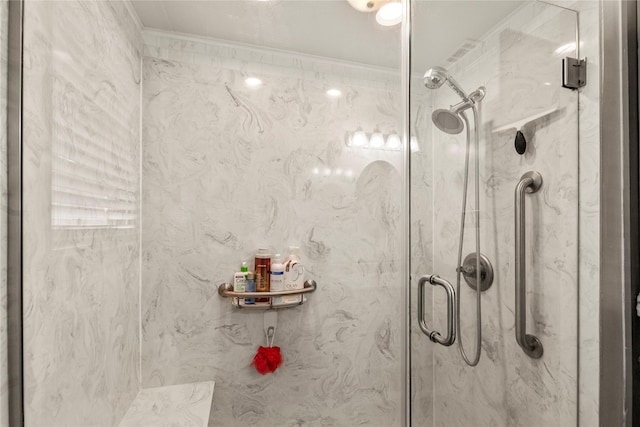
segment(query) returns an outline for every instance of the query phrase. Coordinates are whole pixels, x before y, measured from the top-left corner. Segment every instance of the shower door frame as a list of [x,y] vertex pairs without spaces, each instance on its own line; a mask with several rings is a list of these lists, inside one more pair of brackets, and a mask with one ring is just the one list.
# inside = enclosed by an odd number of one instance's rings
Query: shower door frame
[[401,115],[403,144],[402,169],[402,208],[405,213],[402,228],[405,237],[403,251],[403,276],[402,299],[403,331],[401,340],[402,350],[402,362],[401,366],[403,385],[402,389],[401,424],[408,427],[412,425],[411,384],[412,373],[411,364],[412,353],[411,348],[411,312],[410,308],[411,300],[411,235],[410,231],[411,217],[411,198],[410,194],[411,172],[411,152],[410,147],[411,125],[410,97],[411,89],[411,26],[412,0],[401,0],[403,4],[400,40],[401,48],[401,102],[402,108]]
[[640,412],[633,403],[633,388],[640,389],[638,363],[633,363],[633,356],[637,357],[640,344],[636,338],[632,355],[632,332],[637,333],[640,326],[634,312],[638,281],[638,146],[638,78],[637,1],[604,0],[600,2],[601,30],[600,70],[601,84],[600,115],[601,126],[600,145],[601,166],[600,199],[600,310],[599,425],[605,427],[609,425],[632,426],[633,417],[640,418]]
[[7,103],[7,207],[7,300],[7,347],[8,364],[6,372],[8,373],[8,420],[10,426],[24,426],[23,333],[23,324],[22,243],[22,102],[23,12],[24,0],[8,0],[8,34]]

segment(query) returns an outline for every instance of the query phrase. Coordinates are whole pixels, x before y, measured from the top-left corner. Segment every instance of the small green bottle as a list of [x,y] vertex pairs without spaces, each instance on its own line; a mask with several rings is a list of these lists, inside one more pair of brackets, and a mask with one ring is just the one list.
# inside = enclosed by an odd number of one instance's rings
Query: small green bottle
[[248,268],[246,262],[242,262],[240,272],[236,272],[234,275],[233,288],[234,292],[246,292],[246,279]]

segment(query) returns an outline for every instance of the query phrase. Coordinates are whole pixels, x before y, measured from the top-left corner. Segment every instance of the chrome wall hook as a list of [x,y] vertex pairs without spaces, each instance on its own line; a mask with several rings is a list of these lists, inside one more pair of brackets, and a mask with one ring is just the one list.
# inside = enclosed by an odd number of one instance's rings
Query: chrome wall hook
[[275,335],[277,327],[278,314],[277,311],[266,311],[264,314],[264,331],[266,339],[266,343],[268,347],[272,347],[273,345]]
[[272,326],[271,326],[267,329],[266,336],[267,346],[269,347],[273,347],[273,343],[275,335],[275,328]]

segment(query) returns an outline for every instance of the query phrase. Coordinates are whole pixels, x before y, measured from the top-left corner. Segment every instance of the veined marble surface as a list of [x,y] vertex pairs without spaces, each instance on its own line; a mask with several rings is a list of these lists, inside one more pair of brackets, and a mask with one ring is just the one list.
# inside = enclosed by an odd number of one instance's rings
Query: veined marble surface
[[196,36],[178,34],[146,28],[143,33],[144,41],[144,56],[173,61],[239,70],[245,73],[256,72],[325,82],[329,84],[370,88],[398,92],[400,87],[400,74],[397,69],[390,69],[345,62],[333,59],[308,55],[276,49],[266,48]]
[[[529,3],[485,37],[456,64],[445,64],[457,81],[470,92],[482,84],[488,91],[481,110],[480,216],[482,251],[493,263],[495,274],[494,284],[482,297],[483,356],[477,368],[467,367],[455,347],[447,348],[429,343],[432,355],[414,361],[420,371],[414,373],[416,388],[413,392],[414,418],[417,410],[432,426],[502,425],[525,426],[576,425],[578,417],[578,190],[578,93],[561,88],[558,66],[561,55],[553,52],[562,45],[575,40],[576,13],[541,3]],[[418,133],[431,132],[433,150],[415,154],[413,164],[427,166],[430,170],[412,169],[412,193],[432,194],[432,211],[428,211],[428,202],[418,202],[426,211],[412,211],[412,239],[420,241],[431,225],[419,224],[420,218],[433,221],[433,262],[431,271],[414,272],[414,284],[420,274],[435,273],[455,282],[464,161],[464,134],[455,136],[444,134],[436,128],[415,123]],[[527,332],[539,336],[544,346],[545,355],[539,360],[529,359],[516,343],[514,335],[513,194],[515,186],[523,173],[535,169],[544,176],[542,191],[527,197],[527,288],[528,295]],[[495,133],[494,129],[545,110],[557,105],[557,112],[525,128],[529,151],[522,157],[513,149],[514,130]],[[462,308],[462,337],[468,354],[473,352],[475,340],[475,294],[464,283],[461,290]],[[446,319],[444,299],[439,291],[428,297],[432,326],[437,330],[444,328]],[[474,251],[474,191],[469,191],[464,255]],[[433,108],[443,108],[458,101],[450,90],[444,87],[431,93]],[[418,407],[420,402],[432,405],[431,415]],[[429,268],[428,262],[417,260],[425,268]]]
[[138,203],[139,199],[140,41],[135,23],[122,2],[90,1],[25,1],[24,20],[24,183],[24,373],[25,423],[29,426],[104,426],[117,424],[139,391],[139,234]]
[[118,427],[207,427],[209,418],[215,383],[214,380],[196,383],[141,389],[120,423]]
[[[215,61],[189,60],[187,55],[181,60],[145,56],[143,70],[143,302],[142,370],[144,387],[184,383],[207,378],[215,378],[217,391],[212,410],[212,425],[399,425],[402,409],[401,284],[402,252],[400,152],[347,147],[348,134],[358,130],[400,133],[400,92],[352,85],[338,85],[344,96],[333,100],[325,95],[331,81],[263,71],[261,62],[245,64],[241,70],[221,66]],[[280,312],[275,344],[281,347],[285,363],[273,374],[262,376],[250,365],[258,346],[264,345],[263,314],[239,311],[217,295],[217,284],[230,280],[243,259],[252,262],[255,251],[264,244],[284,255],[287,245],[299,245],[308,277],[317,280],[318,289],[304,306]],[[255,90],[244,86],[246,76],[260,77],[264,84]]]

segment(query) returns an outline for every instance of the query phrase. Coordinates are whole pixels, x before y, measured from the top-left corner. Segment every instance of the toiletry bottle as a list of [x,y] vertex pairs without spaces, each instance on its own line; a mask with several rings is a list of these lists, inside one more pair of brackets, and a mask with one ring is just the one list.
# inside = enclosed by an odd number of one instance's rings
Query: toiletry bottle
[[[248,272],[246,278],[246,292],[256,292],[256,287],[255,276],[254,272]],[[255,304],[255,299],[253,298],[244,298],[244,303],[248,305]]]
[[[284,286],[285,290],[289,290],[304,289],[304,268],[299,259],[297,254],[298,248],[296,247],[290,247],[289,250],[290,253],[284,265],[285,269],[284,274]],[[282,299],[283,303],[292,303],[301,302],[302,295],[294,295],[292,296],[287,296]]]
[[[269,292],[270,288],[269,276],[270,266],[270,260],[271,256],[268,251],[269,250],[261,247],[255,257],[255,272],[256,276],[260,274],[260,280],[256,282],[256,288],[258,292]],[[261,298],[256,298],[256,302],[268,302],[270,298],[264,297],[259,297]]]
[[[270,290],[271,292],[284,290],[284,270],[285,268],[281,258],[281,254],[276,254],[274,257],[270,267],[271,270],[270,275]],[[272,305],[282,305],[282,297],[272,297]]]
[[240,272],[236,272],[234,275],[233,286],[233,292],[246,292],[246,276],[248,272],[247,262],[242,262]]

